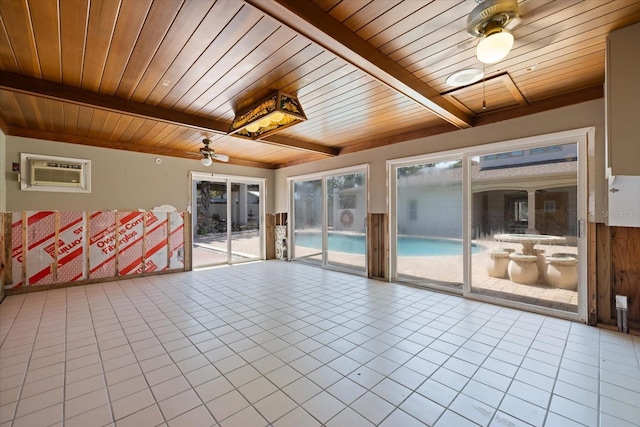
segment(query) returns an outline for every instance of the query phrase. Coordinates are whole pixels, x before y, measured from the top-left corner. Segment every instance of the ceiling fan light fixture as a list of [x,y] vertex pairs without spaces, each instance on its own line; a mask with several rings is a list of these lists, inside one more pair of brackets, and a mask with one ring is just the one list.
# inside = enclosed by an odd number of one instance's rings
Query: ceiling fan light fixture
[[486,33],[480,40],[477,46],[476,54],[479,61],[486,64],[493,64],[498,62],[507,56],[513,46],[514,38],[512,34],[507,30],[503,28],[494,28]]
[[267,98],[248,109],[237,114],[233,121],[228,133],[229,135],[253,140],[263,138],[307,119],[303,111],[298,99],[294,96],[278,91],[271,95]]
[[201,164],[204,166],[211,166],[212,162],[213,163],[212,159],[208,156],[206,156],[201,159]]

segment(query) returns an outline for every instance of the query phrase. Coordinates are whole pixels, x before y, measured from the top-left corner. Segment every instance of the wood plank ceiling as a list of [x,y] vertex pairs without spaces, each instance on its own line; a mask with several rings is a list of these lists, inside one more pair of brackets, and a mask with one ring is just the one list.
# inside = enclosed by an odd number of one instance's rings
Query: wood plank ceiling
[[[496,121],[603,96],[606,37],[612,30],[640,21],[640,0],[519,0],[521,19],[513,31],[516,45],[505,59],[485,69],[486,81],[453,91],[444,80],[458,70],[482,67],[475,57],[475,41],[465,32],[467,15],[477,4],[471,0],[152,0],[0,0],[0,126],[5,134],[182,157],[198,151],[203,138],[209,137],[216,152],[228,154],[234,164],[275,168]],[[257,142],[226,136],[235,114],[278,89],[298,96],[309,120]]]

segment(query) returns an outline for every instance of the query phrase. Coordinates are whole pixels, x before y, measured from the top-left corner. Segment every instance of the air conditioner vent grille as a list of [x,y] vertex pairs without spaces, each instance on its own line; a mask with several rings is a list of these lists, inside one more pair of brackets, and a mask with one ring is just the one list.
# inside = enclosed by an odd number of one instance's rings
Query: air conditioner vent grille
[[36,186],[51,186],[74,187],[82,188],[83,184],[83,171],[82,164],[70,163],[50,162],[38,160],[33,160],[31,164],[31,185]]

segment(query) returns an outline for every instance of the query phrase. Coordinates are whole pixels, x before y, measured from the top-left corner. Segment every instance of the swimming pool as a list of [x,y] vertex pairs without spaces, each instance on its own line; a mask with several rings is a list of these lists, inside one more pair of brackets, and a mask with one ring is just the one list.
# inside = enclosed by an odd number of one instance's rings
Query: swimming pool
[[[398,240],[398,256],[436,256],[459,255],[463,253],[462,241],[456,240],[437,239],[422,237],[417,237],[401,236]],[[329,233],[328,238],[328,246],[330,251],[358,254],[365,254],[365,241],[363,235],[353,235],[338,233]],[[295,237],[295,245],[320,250],[322,246],[321,234],[310,232],[296,232]],[[478,245],[472,244],[472,253],[476,253],[479,249]]]

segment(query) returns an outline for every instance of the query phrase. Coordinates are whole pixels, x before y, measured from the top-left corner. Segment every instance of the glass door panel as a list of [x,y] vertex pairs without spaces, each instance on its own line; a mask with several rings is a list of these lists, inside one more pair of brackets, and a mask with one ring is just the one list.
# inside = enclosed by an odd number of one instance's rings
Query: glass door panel
[[471,160],[471,176],[472,240],[481,250],[471,256],[471,292],[552,309],[578,313],[578,260],[581,255],[578,250],[578,143],[541,146],[528,149],[487,154]]
[[259,215],[260,209],[260,189],[258,184],[231,183],[231,199],[233,202],[231,205],[231,228],[230,239],[231,249],[230,253],[231,257],[231,262],[238,262],[255,260],[261,258],[261,239]]
[[323,262],[323,214],[322,179],[295,182],[293,186],[294,197],[293,222],[294,227],[293,234],[293,240],[294,244],[293,251],[293,258],[306,260],[319,263]]
[[399,167],[396,170],[396,237],[395,241],[396,275],[398,279],[418,284],[432,285],[462,290],[462,284],[464,280],[463,265],[464,254],[462,241],[463,211],[462,159],[453,160]]
[[193,223],[194,230],[192,263],[194,268],[209,266],[228,262],[227,227],[227,183],[202,180],[193,180],[194,196],[197,201]]
[[327,264],[340,267],[344,267],[361,271],[366,271],[366,221],[367,209],[366,176],[363,172],[334,176],[326,178],[327,198]]

